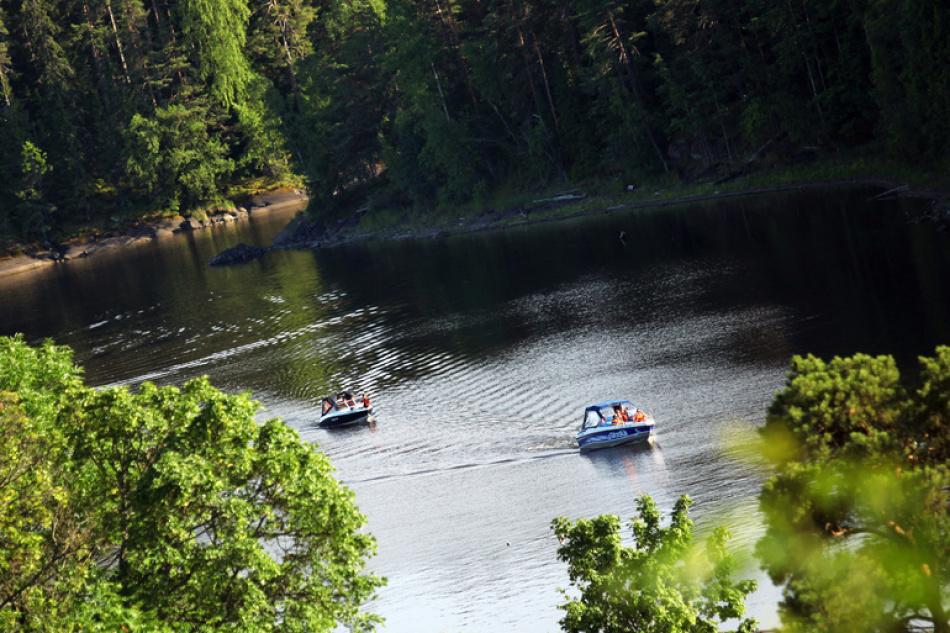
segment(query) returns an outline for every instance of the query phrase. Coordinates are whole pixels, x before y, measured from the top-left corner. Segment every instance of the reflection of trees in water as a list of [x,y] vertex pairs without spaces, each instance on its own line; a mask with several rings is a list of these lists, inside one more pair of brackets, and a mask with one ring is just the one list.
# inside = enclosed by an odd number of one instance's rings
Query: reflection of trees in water
[[[29,319],[45,335],[62,336],[87,363],[87,374],[94,383],[133,378],[144,369],[219,374],[236,387],[278,391],[289,396],[313,399],[344,384],[373,390],[380,380],[413,380],[454,359],[463,362],[521,353],[526,342],[549,338],[566,350],[574,340],[594,363],[616,363],[619,371],[638,364],[645,340],[668,354],[719,353],[724,362],[779,361],[800,350],[833,353],[869,348],[868,340],[899,347],[892,351],[902,364],[948,336],[950,257],[926,226],[906,226],[897,202],[869,203],[861,190],[728,199],[693,205],[622,212],[439,240],[366,243],[313,252],[275,252],[259,262],[223,270],[208,269],[205,255],[223,246],[189,238],[154,255],[129,256],[121,266],[105,267],[88,275],[51,279],[39,319]],[[664,349],[661,338],[679,325],[706,333],[695,341],[702,348],[682,349],[673,339]],[[625,244],[616,237],[626,230]]]

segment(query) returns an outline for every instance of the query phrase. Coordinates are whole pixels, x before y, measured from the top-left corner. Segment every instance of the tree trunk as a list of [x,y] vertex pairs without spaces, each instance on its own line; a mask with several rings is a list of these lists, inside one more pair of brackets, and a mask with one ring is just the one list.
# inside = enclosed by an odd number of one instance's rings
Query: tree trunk
[[[819,94],[811,62],[808,55],[809,51],[805,47],[801,46],[801,54],[805,63],[807,73],[813,96],[818,111],[819,119],[823,127],[825,126],[824,117],[822,109],[818,98]],[[786,0],[786,4],[788,11],[789,21],[799,33],[801,33],[798,16],[796,14],[790,0]],[[811,32],[806,18],[806,24],[809,28],[809,39],[813,39],[813,35]]]
[[541,74],[543,84],[556,132],[560,143],[560,132],[557,114],[544,63],[540,48],[536,37],[532,30],[531,34]]
[[[9,63],[8,50],[5,45],[0,45],[0,73],[0,86],[2,86],[5,105],[10,107],[12,99],[11,90],[5,64]],[[6,32],[5,26],[0,19],[0,31]]]
[[3,62],[0,59],[0,87],[2,85],[4,100],[7,107],[11,106],[11,91]]
[[[154,77],[149,64],[149,55],[153,49],[152,40],[153,31],[148,24],[148,13],[141,0],[119,0],[115,12],[109,4],[110,15],[113,19],[113,28],[116,34],[117,45],[121,43],[122,37],[117,30],[117,23],[123,23],[125,48],[131,55],[127,56],[122,52],[123,64],[129,84],[135,87],[135,95],[149,100],[153,107],[158,107],[154,89]],[[140,91],[144,87],[147,95]],[[118,20],[112,15],[117,12]]]
[[159,32],[160,23],[160,19],[157,7],[155,0],[153,0],[151,4],[153,17],[155,21],[156,27],[156,31]]
[[802,54],[805,62],[809,80],[812,90],[813,98],[814,98],[820,121],[821,121],[822,127],[825,127],[824,115],[819,98],[819,94],[813,73],[811,63],[807,56],[806,56],[804,52]]
[[301,110],[300,103],[301,99],[299,86],[293,64],[293,59],[289,44],[287,40],[286,35],[282,35],[282,43],[287,61],[288,69],[288,74],[291,84],[296,108],[298,112]]
[[524,61],[528,84],[538,115],[542,110],[542,105],[535,85],[530,54],[527,49],[524,36],[519,25],[516,29],[518,40]]
[[[288,74],[292,88],[296,110],[301,112],[301,98],[298,80],[294,67],[293,56],[290,43],[289,28],[288,21],[285,16],[278,15],[280,30],[281,34],[280,43],[284,51],[286,57]],[[277,10],[277,5],[276,0],[272,0],[272,5]]]
[[83,13],[89,33],[90,47],[92,53],[93,61],[101,96],[106,112],[112,113],[112,109],[108,93],[108,86],[102,69],[101,54],[95,40],[95,27],[91,18],[89,8],[88,2],[84,2],[82,6]]
[[447,49],[453,52],[454,59],[454,63],[465,78],[466,85],[474,111],[478,114],[479,110],[477,95],[474,87],[471,81],[471,76],[466,58],[461,54],[460,39],[457,26],[451,16],[444,11],[439,0],[434,0],[437,15],[439,19]]
[[641,114],[641,120],[651,144],[663,166],[665,171],[670,171],[667,162],[653,134],[649,121],[649,117],[644,107],[641,97],[637,77],[632,62],[624,44],[620,30],[616,22],[612,11],[608,10],[607,14],[615,38],[619,48],[621,60],[626,70],[635,102]]
[[929,600],[927,605],[933,619],[933,633],[950,633],[950,621],[948,621],[948,615],[942,604],[939,588],[932,593],[936,594]]
[[[177,34],[175,30],[170,10],[167,3],[163,3],[165,16],[168,23],[168,28],[171,38],[171,45],[177,44]],[[156,32],[161,34],[161,22],[160,15],[157,4],[157,0],[152,0],[152,8],[154,17],[156,24]],[[178,79],[180,85],[187,85],[186,79],[180,70],[176,70],[175,73]],[[163,51],[169,48],[168,42],[160,42]]]
[[561,13],[561,24],[565,34],[567,46],[569,53],[570,59],[574,67],[579,67],[582,62],[582,57],[577,30],[571,16],[571,0],[562,0]]
[[812,53],[814,57],[817,73],[822,86],[822,92],[828,92],[828,87],[825,80],[825,74],[822,68],[821,57],[827,57],[824,53],[824,47],[820,45],[818,39],[815,34],[811,19],[808,13],[807,4],[803,4],[803,14],[806,26],[807,27],[812,48]]
[[434,65],[431,61],[430,64],[436,83],[440,97],[444,113],[447,121],[451,121],[450,117],[445,99],[443,91],[439,77]]
[[111,23],[112,28],[120,60],[124,71],[126,81],[127,85],[132,83],[122,45],[118,32],[114,15],[112,10],[111,3],[107,2],[106,4]]
[[721,106],[720,107],[718,99],[713,92],[713,98],[719,119],[724,141],[726,146],[727,155],[729,163],[733,163],[733,158],[728,134]]

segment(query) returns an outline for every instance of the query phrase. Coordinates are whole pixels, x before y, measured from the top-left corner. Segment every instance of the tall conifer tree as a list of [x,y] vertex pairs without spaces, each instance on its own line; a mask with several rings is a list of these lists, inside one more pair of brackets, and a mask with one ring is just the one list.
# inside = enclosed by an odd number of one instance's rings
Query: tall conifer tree
[[246,1],[240,0],[178,0],[176,7],[180,18],[186,47],[195,50],[195,67],[198,78],[207,84],[209,93],[214,100],[226,107],[239,103],[247,96],[247,89],[253,78],[253,72],[248,63],[243,51],[247,36],[247,25],[250,12]]

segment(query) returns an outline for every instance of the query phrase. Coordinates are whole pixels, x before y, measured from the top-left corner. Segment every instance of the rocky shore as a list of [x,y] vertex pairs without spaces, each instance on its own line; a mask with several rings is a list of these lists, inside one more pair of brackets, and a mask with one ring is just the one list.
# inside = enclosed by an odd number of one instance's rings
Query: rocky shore
[[658,207],[773,193],[858,186],[880,187],[881,192],[873,197],[880,199],[900,196],[928,199],[932,201],[932,209],[921,221],[932,222],[938,231],[950,233],[950,192],[941,190],[917,190],[885,180],[867,179],[785,185],[665,198],[661,196],[653,200],[638,199],[627,203],[621,197],[608,204],[589,204],[578,210],[557,210],[583,201],[586,196],[574,190],[549,198],[518,205],[499,211],[487,209],[475,216],[430,226],[412,227],[407,221],[399,225],[375,231],[363,231],[359,229],[362,211],[329,224],[313,220],[301,215],[293,219],[273,240],[273,245],[250,255],[243,244],[234,248],[234,262],[227,261],[230,254],[225,251],[215,265],[248,261],[247,257],[257,257],[272,249],[301,249],[324,248],[352,242],[374,239],[397,240],[411,238],[432,238],[443,239],[454,235],[504,229],[589,215],[608,213],[638,208]]
[[192,217],[175,216],[151,222],[144,222],[126,231],[108,235],[96,236],[90,239],[59,245],[34,253],[18,255],[0,261],[0,277],[6,277],[50,266],[67,264],[72,260],[88,257],[104,251],[138,245],[184,233],[210,228],[218,224],[245,221],[253,215],[275,211],[305,204],[308,199],[305,192],[294,191],[262,194],[251,199],[246,206],[220,209],[209,212],[205,221]]
[[[882,190],[875,198],[885,198],[898,196],[931,199],[932,210],[919,220],[932,223],[938,231],[950,233],[950,192],[942,190],[915,190],[907,186],[879,179],[868,179],[786,185],[665,198],[660,195],[655,199],[638,199],[627,203],[621,197],[604,204],[588,203],[576,211],[562,208],[585,201],[586,195],[574,189],[549,198],[511,206],[502,210],[486,209],[472,217],[461,217],[449,222],[420,226],[411,225],[408,219],[387,228],[371,231],[360,229],[365,209],[331,222],[316,221],[299,214],[273,238],[271,246],[264,247],[239,244],[220,253],[209,261],[210,266],[228,266],[249,262],[272,250],[325,248],[372,239],[398,240],[412,238],[444,239],[454,235],[504,229],[538,223],[639,208],[665,206],[772,193],[849,186],[877,186]],[[308,198],[304,193],[297,191],[268,194],[254,198],[247,208],[226,209],[210,215],[204,222],[193,218],[176,217],[143,224],[124,234],[98,238],[31,255],[23,255],[0,262],[0,277],[90,256],[101,251],[134,245],[212,226],[219,223],[246,220],[250,215],[304,204]]]

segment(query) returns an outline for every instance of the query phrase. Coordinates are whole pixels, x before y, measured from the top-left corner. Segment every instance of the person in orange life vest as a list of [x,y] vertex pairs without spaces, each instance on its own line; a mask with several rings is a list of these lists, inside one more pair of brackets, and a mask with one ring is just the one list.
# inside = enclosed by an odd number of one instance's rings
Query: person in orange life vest
[[641,409],[637,408],[637,410],[634,416],[634,420],[637,422],[644,422],[646,417],[645,414]]
[[336,409],[340,411],[347,411],[350,409],[345,393],[341,393],[337,395],[336,402]]
[[363,395],[362,393],[362,403],[365,408],[370,408],[371,405],[369,397],[364,393]]
[[626,413],[620,405],[614,405],[614,416],[612,422],[613,425],[622,425],[629,419]]

